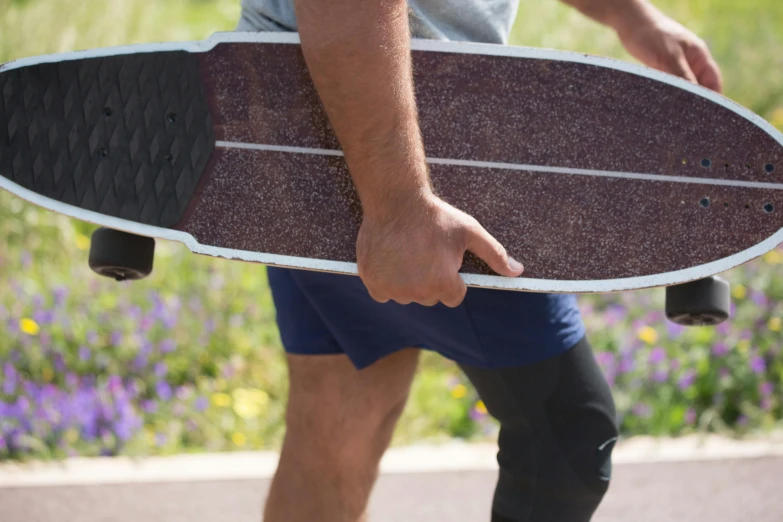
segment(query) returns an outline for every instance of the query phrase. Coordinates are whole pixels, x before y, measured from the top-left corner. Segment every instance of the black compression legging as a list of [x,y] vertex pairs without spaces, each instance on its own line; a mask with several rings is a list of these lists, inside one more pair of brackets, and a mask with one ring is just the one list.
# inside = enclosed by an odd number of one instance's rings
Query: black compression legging
[[596,362],[588,341],[584,339],[560,356],[529,366],[493,370],[461,366],[476,388],[488,410],[501,424],[498,459],[500,470],[493,503],[492,522],[588,522],[608,489],[611,472],[611,452],[617,435],[615,406],[610,390]]

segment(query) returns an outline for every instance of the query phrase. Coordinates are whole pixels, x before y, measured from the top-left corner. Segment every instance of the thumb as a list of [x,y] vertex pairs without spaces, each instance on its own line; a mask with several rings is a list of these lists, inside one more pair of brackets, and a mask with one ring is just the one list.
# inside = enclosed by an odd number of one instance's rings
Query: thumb
[[492,270],[501,275],[512,277],[519,276],[523,271],[523,265],[509,256],[505,248],[480,225],[477,222],[475,226],[469,229],[468,243],[466,249],[476,255],[487,263]]

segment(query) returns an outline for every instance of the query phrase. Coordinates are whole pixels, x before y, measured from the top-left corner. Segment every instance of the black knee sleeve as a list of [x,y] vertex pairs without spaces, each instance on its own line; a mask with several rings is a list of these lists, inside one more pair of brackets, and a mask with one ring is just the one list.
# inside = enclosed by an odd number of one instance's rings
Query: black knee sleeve
[[584,339],[569,351],[555,358],[530,366],[489,370],[462,366],[477,390],[488,410],[501,424],[498,459],[500,470],[493,505],[493,522],[588,522],[608,489],[611,472],[611,454],[617,436],[616,413],[611,392],[593,356],[589,343]]

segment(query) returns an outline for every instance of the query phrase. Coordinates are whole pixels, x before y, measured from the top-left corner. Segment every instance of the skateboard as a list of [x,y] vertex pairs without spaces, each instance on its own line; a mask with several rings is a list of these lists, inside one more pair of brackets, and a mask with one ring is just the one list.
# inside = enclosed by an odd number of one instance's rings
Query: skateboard
[[[589,293],[667,286],[667,316],[682,324],[713,324],[728,317],[729,284],[714,276],[763,254],[783,241],[783,135],[763,119],[720,95],[666,74],[628,63],[568,52],[494,45],[413,40],[412,54],[420,123],[434,189],[441,198],[472,215],[527,268],[520,278],[500,277],[469,253],[460,272],[468,285],[521,291]],[[292,268],[356,274],[355,243],[362,212],[341,151],[309,77],[296,33],[218,33],[206,41],[128,46],[22,59],[0,67],[0,187],[46,209],[100,225],[93,237],[89,263],[96,272],[121,280],[141,278],[151,271],[155,238],[182,242],[194,253]]]

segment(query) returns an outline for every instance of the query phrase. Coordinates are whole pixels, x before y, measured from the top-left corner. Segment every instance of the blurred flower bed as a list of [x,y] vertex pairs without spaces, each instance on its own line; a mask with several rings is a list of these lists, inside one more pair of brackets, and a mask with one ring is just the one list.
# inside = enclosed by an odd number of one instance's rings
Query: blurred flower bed
[[[213,451],[278,447],[283,431],[286,373],[263,266],[197,257],[178,244],[159,243],[154,276],[136,283],[118,283],[94,275],[85,263],[91,226],[42,212],[4,194],[0,196],[0,233],[8,245],[0,255],[0,321],[4,334],[0,342],[0,459],[59,458],[71,455],[162,454],[185,451]],[[733,283],[734,319],[716,328],[682,328],[664,320],[662,289],[581,298],[581,305],[597,358],[616,394],[623,434],[675,435],[700,430],[740,433],[775,427],[783,414],[780,398],[783,376],[780,340],[783,323],[782,251],[775,251],[726,275]],[[465,378],[454,365],[433,354],[426,354],[395,442],[448,437],[480,438],[494,435],[496,427]]]
[[[154,276],[141,282],[120,284],[93,276],[86,263],[91,227],[29,206],[0,190],[0,459],[59,458],[71,455],[138,455],[278,447],[282,436],[286,372],[263,266],[195,257],[180,245],[159,243]],[[777,251],[729,273],[736,305],[731,322],[716,328],[681,329],[663,320],[663,289],[579,298],[598,360],[614,389],[624,434],[676,435],[702,429],[739,435],[780,425],[783,364],[779,347],[783,322],[783,252]],[[202,38],[218,30],[231,30],[238,18],[239,0],[134,0],[63,2],[12,0],[0,9],[0,62],[23,56],[128,43]],[[728,95],[783,129],[783,42],[778,21],[783,8],[779,1],[661,0],[654,2],[706,38],[724,71]],[[478,438],[495,436],[496,428],[470,386],[454,365],[432,354],[425,354],[406,410],[395,436],[395,443],[452,437]],[[557,2],[521,2],[512,43],[572,50],[629,59],[614,35]]]

